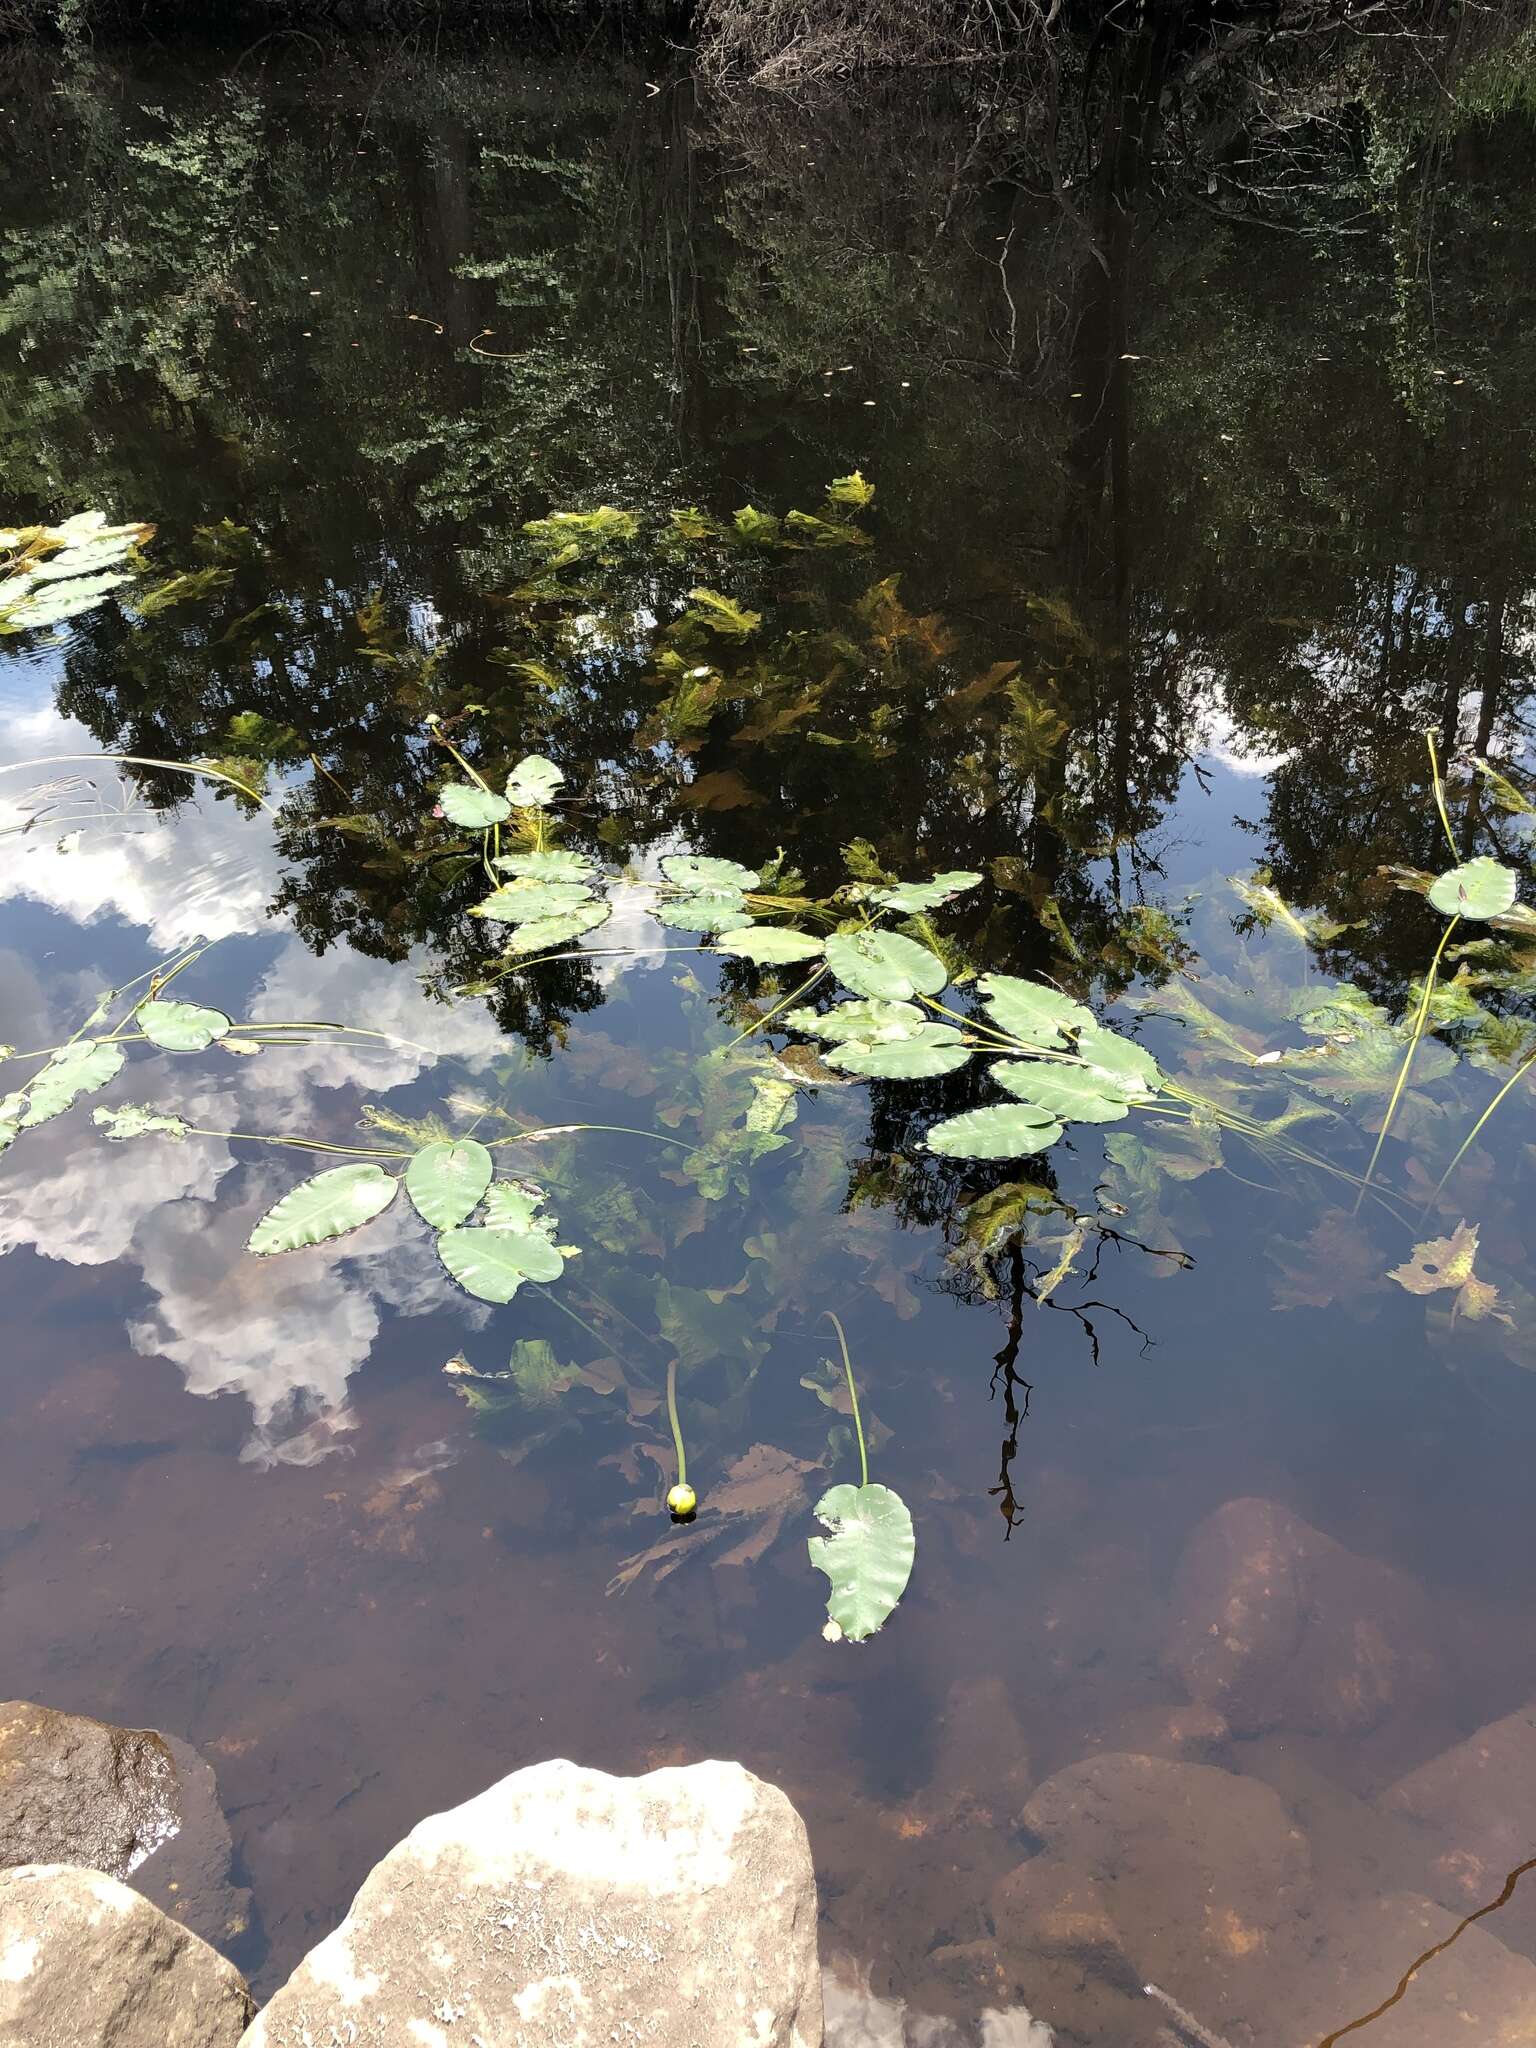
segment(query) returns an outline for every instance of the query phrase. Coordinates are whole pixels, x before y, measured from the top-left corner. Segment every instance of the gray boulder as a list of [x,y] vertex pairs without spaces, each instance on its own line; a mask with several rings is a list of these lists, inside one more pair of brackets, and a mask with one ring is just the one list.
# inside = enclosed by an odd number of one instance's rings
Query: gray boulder
[[21,1701],[0,1702],[0,1867],[69,1863],[124,1878],[178,1830],[181,1814],[175,1762],[166,1744],[153,1731],[129,1730]]
[[101,1872],[57,1864],[0,1870],[0,2048],[236,2048],[254,2009],[243,1980],[230,1963],[130,1889]]
[[823,2036],[815,1883],[804,1824],[784,1794],[734,1763],[708,1762],[625,1780],[559,1760],[516,1772],[464,1805],[421,1822],[368,1876],[343,1924],[311,1953],[252,2025],[243,2048],[306,2048],[310,2042],[345,2041],[352,2048],[456,2048],[480,2038],[501,2048],[602,2048],[613,2042],[708,2048],[820,2048]]

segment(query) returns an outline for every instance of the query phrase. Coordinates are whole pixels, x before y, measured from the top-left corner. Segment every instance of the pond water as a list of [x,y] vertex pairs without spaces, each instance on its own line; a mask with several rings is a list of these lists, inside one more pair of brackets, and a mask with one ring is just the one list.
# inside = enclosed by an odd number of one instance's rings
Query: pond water
[[[94,511],[155,529],[93,605],[0,651],[0,1029],[15,1090],[120,987],[109,1031],[188,953],[170,995],[234,1018],[233,1044],[180,1053],[132,1035],[123,1067],[0,1160],[0,1691],[188,1737],[215,1764],[237,1856],[226,1945],[266,1993],[337,1920],[370,1865],[420,1817],[552,1754],[626,1772],[725,1754],[780,1782],[805,1811],[819,1868],[833,2043],[1318,2044],[1371,2010],[1536,1848],[1530,1090],[1536,926],[1464,915],[1450,937],[1422,877],[1487,856],[1536,904],[1527,804],[1536,551],[1536,149],[1510,68],[1484,51],[1443,84],[1393,49],[1360,52],[1326,90],[1295,69],[1221,81],[1131,37],[1058,92],[969,80],[831,105],[710,104],[656,61],[310,48],[15,63],[5,86],[0,367],[8,522]],[[982,1050],[900,1080],[841,1071],[776,1012],[822,957],[762,969],[669,921],[666,862],[690,853],[767,874],[738,917],[826,938],[894,878],[973,877],[936,907],[882,913],[951,977],[942,1002],[974,1037],[988,972],[1070,994],[1159,1064],[1045,1150],[1001,1159],[931,1149],[934,1125],[1003,1097]],[[260,1138],[396,1155],[470,1131],[547,1195],[565,1270],[498,1307],[456,1286],[404,1195],[357,1235],[256,1259],[245,1240],[277,1198],[337,1157]],[[1536,2029],[1536,1909],[1521,1887],[1362,2031],[1382,2045],[1516,2042]],[[911,1509],[917,1562],[882,1631],[828,1642],[813,1504],[859,1468],[829,1310],[847,1327],[872,1475]],[[484,862],[539,838],[601,865],[613,913],[545,961],[483,916]],[[563,771],[556,801],[485,840],[440,811],[448,738],[494,792],[530,753]],[[671,1524],[670,1364],[699,1516]],[[113,1139],[94,1116],[128,1102],[196,1127]]]

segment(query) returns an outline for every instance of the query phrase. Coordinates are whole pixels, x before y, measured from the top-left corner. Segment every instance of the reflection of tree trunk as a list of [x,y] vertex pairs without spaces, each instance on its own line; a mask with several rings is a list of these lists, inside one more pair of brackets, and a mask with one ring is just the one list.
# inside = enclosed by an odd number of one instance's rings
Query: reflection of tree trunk
[[[1473,748],[1475,759],[1486,759],[1491,748],[1503,680],[1505,625],[1509,586],[1501,583],[1492,592],[1488,601],[1479,668],[1480,693],[1477,725]],[[1481,821],[1485,784],[1479,775],[1473,781],[1467,805],[1467,844],[1471,846],[1473,835]]]

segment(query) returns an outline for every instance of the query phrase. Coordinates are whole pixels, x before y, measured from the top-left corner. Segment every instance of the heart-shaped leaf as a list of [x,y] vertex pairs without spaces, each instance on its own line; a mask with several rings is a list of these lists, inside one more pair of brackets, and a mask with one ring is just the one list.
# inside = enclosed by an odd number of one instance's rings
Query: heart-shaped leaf
[[58,1050],[27,1086],[25,1114],[14,1120],[17,1130],[37,1127],[67,1109],[82,1095],[95,1092],[108,1083],[121,1069],[125,1059],[120,1045],[106,1040],[81,1039]]
[[984,878],[980,873],[969,871],[945,871],[926,882],[899,883],[890,887],[876,888],[871,892],[873,900],[884,907],[908,913],[922,912],[941,906],[958,894],[980,885]]
[[505,785],[507,798],[511,804],[520,808],[542,807],[549,804],[566,779],[563,771],[551,761],[540,755],[535,754],[525,757],[514,766]]
[[1002,1060],[991,1067],[992,1077],[1010,1094],[1062,1123],[1074,1121],[1105,1122],[1121,1120],[1128,1114],[1131,1097],[1118,1087],[1113,1077],[1103,1072],[1042,1061]]
[[444,816],[455,825],[474,830],[485,830],[508,819],[512,808],[507,799],[471,783],[448,783],[439,791],[439,802]]
[[785,928],[764,926],[731,930],[718,935],[711,943],[719,950],[744,957],[760,965],[786,964],[810,959],[822,953],[823,943],[819,938]]
[[977,985],[988,1014],[997,1025],[1026,1045],[1054,1048],[1066,1044],[1068,1033],[1095,1027],[1096,1021],[1090,1009],[1048,986],[1008,975],[990,974],[981,977]]
[[136,1021],[145,1036],[162,1049],[184,1053],[201,1051],[227,1034],[232,1027],[229,1017],[213,1009],[187,1002],[156,1000],[142,1004],[136,1014]]
[[485,1301],[501,1304],[511,1300],[524,1280],[547,1282],[560,1278],[565,1258],[548,1238],[535,1232],[491,1226],[450,1229],[438,1238],[438,1252],[447,1270],[468,1292]]
[[669,881],[691,890],[722,890],[749,891],[758,885],[760,878],[758,873],[727,859],[689,855],[674,855],[664,858],[661,864],[662,872]]
[[904,1002],[917,993],[938,994],[946,985],[949,974],[937,956],[928,948],[898,934],[875,930],[835,934],[825,942],[827,962],[842,984],[859,996]]
[[960,1034],[951,1027],[926,1023],[909,1035],[873,1041],[851,1040],[826,1053],[826,1064],[834,1069],[876,1078],[903,1079],[932,1078],[955,1071],[971,1057],[970,1050],[960,1042]]
[[907,1035],[925,1022],[924,1013],[915,1005],[908,1003],[860,999],[835,1004],[824,1013],[804,1006],[785,1013],[782,1021],[786,1029],[799,1031],[831,1043]]
[[676,928],[703,932],[747,928],[752,921],[741,893],[733,890],[713,890],[661,903],[656,912],[661,921]]
[[496,922],[522,924],[537,919],[562,917],[591,904],[593,899],[591,890],[577,883],[525,881],[520,880],[503,885],[474,907],[471,914]]
[[1502,915],[1514,904],[1517,891],[1517,877],[1511,870],[1491,858],[1480,857],[1440,874],[1428,890],[1428,899],[1442,914],[1481,921]]
[[1081,1030],[1077,1038],[1077,1051],[1099,1071],[1113,1078],[1135,1100],[1156,1093],[1162,1077],[1154,1057],[1139,1044],[1095,1022]]
[[931,1128],[926,1141],[929,1150],[947,1156],[973,1158],[1013,1158],[1043,1151],[1062,1137],[1062,1125],[1044,1111],[1021,1103],[976,1109],[942,1121]]
[[533,954],[558,949],[570,940],[602,925],[611,916],[611,906],[606,903],[592,902],[585,906],[560,915],[535,919],[517,925],[505,949],[510,954]]
[[898,1494],[881,1484],[840,1484],[829,1489],[815,1507],[815,1514],[831,1534],[807,1540],[811,1564],[832,1581],[826,1610],[845,1640],[860,1642],[878,1630],[896,1607],[909,1582],[915,1556],[915,1536],[910,1512]]
[[286,1252],[337,1238],[361,1226],[388,1207],[397,1194],[400,1182],[373,1163],[357,1162],[327,1170],[295,1186],[265,1213],[252,1232],[246,1248],[260,1257]]
[[490,1151],[476,1140],[465,1139],[428,1144],[412,1157],[406,1171],[406,1191],[419,1214],[433,1229],[442,1230],[462,1224],[478,1205],[493,1178],[494,1162]]
[[540,881],[573,882],[587,880],[596,865],[587,854],[567,849],[546,849],[501,856],[493,863],[495,867],[516,877]]

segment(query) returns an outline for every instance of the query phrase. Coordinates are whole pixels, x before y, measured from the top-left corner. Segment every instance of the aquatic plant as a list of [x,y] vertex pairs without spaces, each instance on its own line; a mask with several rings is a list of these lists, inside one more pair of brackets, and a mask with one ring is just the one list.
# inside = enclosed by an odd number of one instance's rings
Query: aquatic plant
[[907,1586],[915,1559],[915,1537],[910,1513],[898,1493],[869,1479],[868,1456],[851,1359],[843,1326],[834,1311],[825,1312],[837,1334],[860,1459],[860,1485],[838,1484],[827,1491],[816,1505],[815,1513],[830,1534],[808,1539],[809,1561],[831,1581],[826,1639],[860,1642],[878,1630],[893,1612]]

